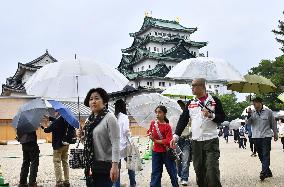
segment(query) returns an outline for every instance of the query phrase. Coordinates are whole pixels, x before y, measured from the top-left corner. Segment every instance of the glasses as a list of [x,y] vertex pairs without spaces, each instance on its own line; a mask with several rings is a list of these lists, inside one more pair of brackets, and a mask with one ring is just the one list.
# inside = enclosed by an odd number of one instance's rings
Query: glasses
[[193,84],[190,86],[194,87],[201,86],[201,84]]

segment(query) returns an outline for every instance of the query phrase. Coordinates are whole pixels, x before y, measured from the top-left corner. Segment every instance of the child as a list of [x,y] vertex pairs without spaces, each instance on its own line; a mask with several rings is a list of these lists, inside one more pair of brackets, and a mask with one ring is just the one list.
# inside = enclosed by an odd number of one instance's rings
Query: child
[[174,160],[170,159],[166,152],[166,147],[169,147],[170,142],[172,138],[172,130],[170,124],[169,126],[169,121],[166,117],[167,110],[165,106],[159,105],[155,110],[157,121],[152,121],[149,129],[147,132],[148,135],[154,143],[152,157],[152,169],[150,186],[153,187],[160,187],[161,185],[161,179],[163,171],[163,164],[165,164],[165,166],[170,177],[171,181],[173,187],[178,187],[176,164]]

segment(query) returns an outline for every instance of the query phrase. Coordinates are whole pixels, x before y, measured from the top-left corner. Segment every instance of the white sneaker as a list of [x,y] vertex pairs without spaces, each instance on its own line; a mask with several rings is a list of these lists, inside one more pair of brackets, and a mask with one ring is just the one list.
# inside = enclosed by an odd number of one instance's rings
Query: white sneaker
[[182,180],[181,183],[181,185],[186,186],[188,186],[188,181]]

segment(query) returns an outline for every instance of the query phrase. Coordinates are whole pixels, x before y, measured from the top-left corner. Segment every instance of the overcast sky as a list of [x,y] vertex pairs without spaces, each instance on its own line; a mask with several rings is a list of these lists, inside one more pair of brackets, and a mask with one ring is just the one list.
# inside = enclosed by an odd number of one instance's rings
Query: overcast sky
[[74,58],[75,52],[79,58],[93,58],[102,63],[106,63],[115,67],[119,64],[121,57],[121,49],[129,47],[134,39],[129,36],[130,32],[138,31],[142,25],[145,11],[152,11],[152,17],[173,20],[178,16],[182,25],[188,27],[198,27],[197,31],[191,36],[194,41],[209,41],[208,47],[202,48],[201,52],[209,51],[209,56],[225,59],[244,75],[250,68],[257,65],[261,59],[273,59],[281,54],[280,45],[274,40],[275,36],[270,30],[277,28],[279,18],[283,21],[284,0],[190,0],[178,0],[174,1],[160,0],[103,0],[99,1],[91,0],[80,1],[76,0],[8,0],[0,2],[0,63],[1,67],[0,82],[4,84],[6,78],[14,75],[18,62],[27,63],[43,54],[47,48],[51,55],[58,60]]

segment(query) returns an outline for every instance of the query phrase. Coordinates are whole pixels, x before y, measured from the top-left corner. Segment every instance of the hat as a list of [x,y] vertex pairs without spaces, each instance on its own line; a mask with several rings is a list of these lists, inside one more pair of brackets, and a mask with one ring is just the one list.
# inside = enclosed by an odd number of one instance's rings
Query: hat
[[262,103],[263,101],[264,100],[260,97],[256,97],[251,101],[256,102]]

